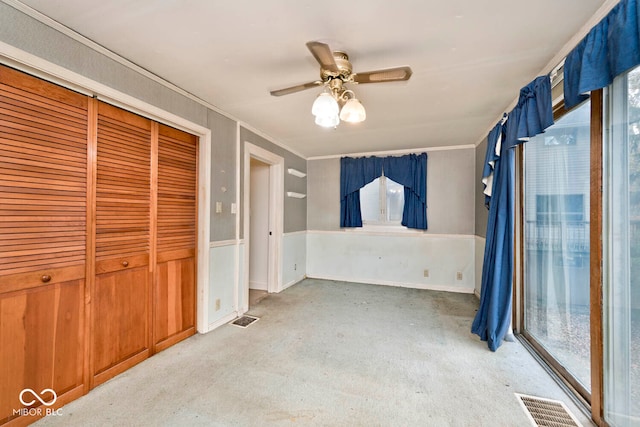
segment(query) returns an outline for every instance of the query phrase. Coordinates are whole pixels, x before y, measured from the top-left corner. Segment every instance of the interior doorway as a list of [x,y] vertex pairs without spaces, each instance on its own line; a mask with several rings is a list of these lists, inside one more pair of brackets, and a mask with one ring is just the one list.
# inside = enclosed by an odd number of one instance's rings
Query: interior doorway
[[245,265],[243,279],[239,285],[238,313],[242,314],[249,310],[251,303],[255,304],[269,293],[279,292],[281,288],[281,249],[283,222],[283,181],[284,159],[258,146],[245,142],[244,163],[244,254]]
[[249,227],[250,231],[249,260],[249,308],[258,303],[268,294],[268,280],[269,230],[269,185],[270,165],[252,157],[250,163]]

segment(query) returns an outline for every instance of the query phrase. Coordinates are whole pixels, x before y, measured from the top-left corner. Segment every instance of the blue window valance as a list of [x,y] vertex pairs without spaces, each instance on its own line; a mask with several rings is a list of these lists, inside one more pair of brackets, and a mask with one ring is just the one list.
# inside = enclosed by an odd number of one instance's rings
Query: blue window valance
[[637,0],[621,0],[578,44],[567,56],[564,66],[564,96],[566,108],[572,108],[588,98],[588,92],[608,86],[615,77],[640,64],[640,31],[638,27],[640,10],[638,9]]
[[[513,260],[515,180],[515,159],[513,147],[526,141],[553,124],[550,76],[543,76],[537,78],[528,85],[521,89],[517,105],[507,116],[506,122],[503,120],[495,126],[489,134],[486,158],[494,164],[489,168],[493,175],[493,182],[489,206],[489,210],[482,275],[480,306],[472,325],[472,332],[488,343],[489,348],[494,351],[500,346],[509,330],[511,315]],[[486,165],[484,174],[488,173]]]
[[[509,114],[509,118],[516,118],[517,126],[506,126],[510,132],[506,134],[505,141],[508,149],[527,140],[531,137],[543,132],[548,127],[554,124],[553,115],[550,77],[548,75],[538,77],[520,90],[519,99],[517,105]],[[514,120],[510,120],[513,125]]]
[[408,228],[427,229],[426,203],[427,153],[413,154],[397,157],[379,157],[375,156],[359,158],[341,157],[340,188],[341,213],[340,222],[340,227],[362,227],[359,190],[383,174],[390,179],[404,186],[404,204],[402,224]]

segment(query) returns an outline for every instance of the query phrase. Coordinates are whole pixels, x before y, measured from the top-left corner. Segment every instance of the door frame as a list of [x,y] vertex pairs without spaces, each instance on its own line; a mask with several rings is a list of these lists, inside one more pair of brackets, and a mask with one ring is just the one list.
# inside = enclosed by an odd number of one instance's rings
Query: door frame
[[269,293],[276,293],[282,291],[281,272],[283,221],[284,199],[284,158],[245,140],[244,145],[243,172],[243,219],[244,257],[242,278],[239,282],[237,295],[241,296],[238,300],[237,314],[242,314],[249,310],[249,281],[250,247],[251,242],[249,217],[250,207],[250,159],[254,158],[269,165],[269,228],[271,233],[268,245],[268,282],[267,289]]

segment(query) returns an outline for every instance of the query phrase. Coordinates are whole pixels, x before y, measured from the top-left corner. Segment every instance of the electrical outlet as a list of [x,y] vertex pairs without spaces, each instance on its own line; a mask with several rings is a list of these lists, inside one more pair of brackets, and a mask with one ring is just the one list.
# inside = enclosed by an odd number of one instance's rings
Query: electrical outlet
[[462,280],[463,278],[462,272],[457,272],[456,277],[457,280]]
[[297,269],[297,264],[294,264],[294,271],[298,270]]
[[423,273],[424,278],[425,277],[429,277],[429,270],[427,269],[425,269]]
[[220,310],[221,306],[221,302],[220,299],[216,299],[215,302],[215,311],[216,311]]

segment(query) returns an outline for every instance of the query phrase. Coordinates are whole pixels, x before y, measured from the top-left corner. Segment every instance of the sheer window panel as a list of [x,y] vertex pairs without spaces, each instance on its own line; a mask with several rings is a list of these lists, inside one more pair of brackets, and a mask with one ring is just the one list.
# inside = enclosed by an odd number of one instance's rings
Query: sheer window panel
[[590,306],[589,295],[590,273],[589,264],[590,254],[588,213],[590,190],[590,102],[585,103],[561,117],[544,133],[532,138],[525,146],[524,174],[525,196],[525,283],[524,330],[558,363],[562,366],[590,393]]
[[380,220],[380,214],[381,210],[380,206],[380,178],[377,178],[360,189],[360,196],[361,214],[363,222],[364,223],[376,222]]
[[386,216],[385,220],[388,222],[400,223],[402,220],[404,205],[404,186],[393,181],[385,177],[386,189],[385,188],[386,201]]

